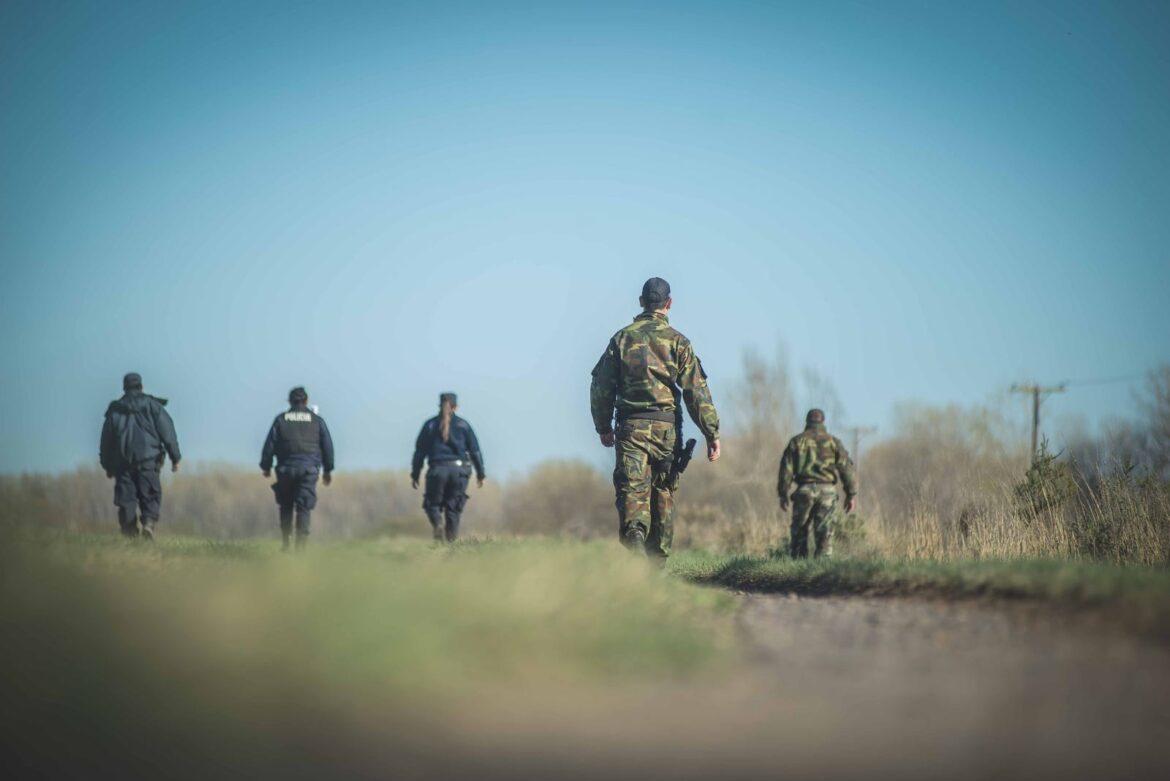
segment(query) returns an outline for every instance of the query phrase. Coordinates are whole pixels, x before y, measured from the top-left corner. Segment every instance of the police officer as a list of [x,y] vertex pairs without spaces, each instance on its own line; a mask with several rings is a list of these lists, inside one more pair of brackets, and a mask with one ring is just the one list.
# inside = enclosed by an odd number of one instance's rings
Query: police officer
[[417,438],[412,461],[411,480],[413,488],[417,489],[424,460],[428,466],[425,483],[423,508],[432,526],[434,540],[452,542],[457,540],[461,514],[468,499],[467,488],[474,467],[478,486],[482,488],[485,480],[484,461],[475,433],[469,423],[455,414],[458,407],[456,393],[448,392],[440,394],[440,414],[425,422]]
[[852,512],[857,506],[858,485],[854,466],[842,442],[825,430],[825,414],[819,408],[807,412],[805,430],[789,442],[781,459],[778,481],[778,492],[782,511],[788,512],[790,495],[794,482],[797,490],[791,494],[792,516],[790,535],[790,551],[793,558],[807,558],[809,554],[808,537],[811,526],[815,540],[816,557],[831,556],[833,534],[839,522],[836,483],[841,482],[846,494],[845,512]]
[[602,446],[616,448],[616,464],[613,476],[621,542],[632,550],[665,559],[669,555],[673,536],[673,494],[677,487],[677,476],[671,469],[681,445],[681,404],[685,404],[688,413],[705,438],[710,462],[720,458],[719,421],[703,369],[688,339],[669,325],[668,313],[672,305],[670,285],[657,276],[645,282],[639,302],[643,310],[632,323],[614,334],[592,373],[591,412]]
[[100,444],[100,463],[108,478],[115,479],[114,502],[118,509],[118,520],[124,536],[152,541],[161,510],[161,492],[160,470],[167,455],[172,461],[172,472],[178,472],[181,456],[173,422],[165,408],[167,401],[144,393],[141,375],[131,372],[123,377],[124,396],[108,404]]
[[288,398],[290,409],[276,416],[263,447],[260,465],[264,477],[270,477],[274,456],[276,460],[277,482],[272,486],[278,506],[283,543],[282,550],[288,551],[295,510],[297,550],[303,550],[309,534],[311,513],[317,502],[316,484],[319,470],[323,469],[323,481],[328,487],[334,467],[334,448],[330,433],[323,418],[308,407],[308,394],[302,386],[291,389]]

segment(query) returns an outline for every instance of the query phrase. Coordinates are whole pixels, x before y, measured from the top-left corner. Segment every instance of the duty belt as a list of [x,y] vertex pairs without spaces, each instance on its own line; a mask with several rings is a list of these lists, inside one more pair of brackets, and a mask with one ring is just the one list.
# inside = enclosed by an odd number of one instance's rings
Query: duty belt
[[461,466],[466,465],[470,465],[470,461],[458,460],[443,460],[439,461],[435,461],[431,462],[430,466],[450,465]]
[[677,417],[676,412],[672,411],[646,410],[632,412],[625,414],[619,414],[618,421],[623,422],[627,420],[650,420],[675,423]]

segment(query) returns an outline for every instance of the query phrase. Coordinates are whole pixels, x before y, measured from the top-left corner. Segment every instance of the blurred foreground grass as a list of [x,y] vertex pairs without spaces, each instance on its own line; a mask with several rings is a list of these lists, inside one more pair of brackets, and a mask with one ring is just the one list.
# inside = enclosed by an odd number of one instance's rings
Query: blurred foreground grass
[[541,541],[468,543],[438,550],[418,540],[392,539],[361,545],[316,546],[305,556],[282,556],[271,542],[222,542],[164,537],[152,546],[104,536],[16,533],[3,539],[0,582],[0,694],[5,744],[27,771],[62,776],[138,771],[165,766],[173,778],[176,760],[193,775],[229,766],[241,773],[273,770],[272,756],[302,757],[291,765],[310,775],[324,740],[331,750],[359,753],[386,740],[439,743],[444,721],[460,709],[499,702],[716,673],[728,655],[731,596],[673,579],[612,545]]
[[807,596],[856,595],[941,597],[955,599],[978,598],[1040,600],[1064,607],[1101,609],[1129,628],[1170,638],[1170,569],[1095,561],[1075,561],[1064,559],[1008,559],[992,560],[958,559],[942,561],[915,559],[859,558],[794,560],[785,555],[748,555],[685,551],[671,558],[670,571],[692,582],[748,591],[790,593]]

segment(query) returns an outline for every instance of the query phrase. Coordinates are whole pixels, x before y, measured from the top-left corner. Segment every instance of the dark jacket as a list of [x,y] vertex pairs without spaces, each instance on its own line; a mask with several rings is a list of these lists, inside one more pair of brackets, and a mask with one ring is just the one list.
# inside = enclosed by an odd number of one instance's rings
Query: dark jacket
[[166,400],[153,397],[140,391],[129,391],[121,399],[111,402],[106,412],[100,443],[100,460],[102,468],[108,473],[116,473],[128,467],[151,462],[161,464],[166,455],[176,464],[182,459],[173,422],[165,408]]
[[412,461],[412,479],[418,479],[425,459],[430,465],[457,460],[473,463],[478,479],[483,479],[485,475],[483,457],[475,434],[468,422],[456,415],[452,414],[448,440],[443,442],[440,432],[440,417],[436,416],[425,422],[418,436]]
[[276,417],[270,429],[263,448],[260,464],[262,471],[271,470],[274,456],[279,466],[323,467],[325,472],[332,472],[334,468],[334,451],[332,439],[324,419],[303,405],[295,405]]

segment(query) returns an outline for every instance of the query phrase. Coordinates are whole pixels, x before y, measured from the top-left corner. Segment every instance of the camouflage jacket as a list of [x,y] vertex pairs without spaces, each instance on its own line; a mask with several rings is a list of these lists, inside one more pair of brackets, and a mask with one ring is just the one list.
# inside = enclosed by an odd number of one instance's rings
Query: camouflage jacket
[[680,395],[690,416],[709,442],[719,438],[719,420],[706,380],[706,376],[689,340],[671,326],[665,315],[647,312],[636,317],[632,324],[615,333],[592,373],[591,408],[596,430],[599,434],[612,432],[615,410],[619,421],[634,413],[653,412],[679,413]]
[[848,497],[857,496],[858,488],[854,466],[846,449],[840,440],[828,433],[823,424],[811,424],[802,433],[791,439],[781,459],[778,483],[778,492],[781,497],[788,497],[794,483],[800,485],[809,483],[834,484],[841,482]]

